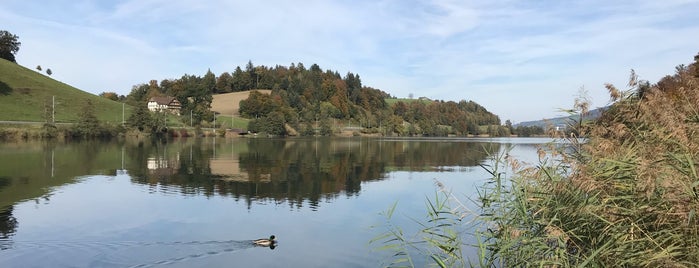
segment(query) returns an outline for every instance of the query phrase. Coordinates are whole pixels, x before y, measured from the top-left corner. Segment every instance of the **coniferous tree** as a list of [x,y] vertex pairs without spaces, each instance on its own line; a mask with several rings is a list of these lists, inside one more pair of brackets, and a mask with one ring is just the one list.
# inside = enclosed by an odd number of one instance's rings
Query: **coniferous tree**
[[216,93],[216,76],[212,73],[210,69],[206,72],[206,73],[202,79],[202,83],[205,90],[211,93],[211,94]]
[[137,105],[135,110],[130,116],[127,120],[127,125],[140,131],[145,131],[150,129],[153,120],[151,113],[148,109],[145,102],[141,102],[141,103]]
[[84,105],[80,115],[79,116],[79,120],[75,128],[77,135],[85,137],[96,137],[101,135],[100,123],[96,116],[94,106],[91,100],[88,99]]

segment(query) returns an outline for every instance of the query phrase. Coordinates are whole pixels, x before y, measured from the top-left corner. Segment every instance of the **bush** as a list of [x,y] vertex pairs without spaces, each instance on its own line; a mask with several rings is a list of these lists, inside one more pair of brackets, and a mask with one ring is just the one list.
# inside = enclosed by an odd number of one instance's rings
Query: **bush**
[[308,123],[305,123],[301,133],[299,134],[302,136],[314,136],[315,134],[315,130],[312,124]]
[[332,123],[330,119],[322,119],[320,123],[320,135],[323,136],[332,136],[333,134]]

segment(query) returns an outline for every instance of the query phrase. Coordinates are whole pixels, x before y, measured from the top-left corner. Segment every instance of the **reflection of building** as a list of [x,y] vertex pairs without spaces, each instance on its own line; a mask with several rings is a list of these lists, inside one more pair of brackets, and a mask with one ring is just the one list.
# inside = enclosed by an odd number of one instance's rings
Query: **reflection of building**
[[173,159],[169,159],[163,156],[148,157],[147,162],[147,167],[150,174],[155,175],[171,175],[176,173],[176,170],[179,166],[179,152]]
[[[220,176],[221,180],[227,181],[246,182],[251,182],[252,180],[248,172],[241,171],[240,166],[238,159],[210,159],[210,167],[212,175]],[[259,182],[271,182],[271,174],[259,174]]]
[[158,157],[149,157],[147,161],[147,167],[149,170],[153,170],[166,168],[170,167],[167,159]]

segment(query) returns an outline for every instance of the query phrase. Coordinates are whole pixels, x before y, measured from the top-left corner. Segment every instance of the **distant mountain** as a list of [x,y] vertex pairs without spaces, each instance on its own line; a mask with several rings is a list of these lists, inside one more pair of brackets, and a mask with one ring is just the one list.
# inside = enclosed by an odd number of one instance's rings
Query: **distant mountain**
[[[521,126],[524,127],[537,126],[541,127],[545,129],[549,126],[557,126],[566,125],[573,121],[578,121],[580,117],[578,113],[573,115],[553,118],[540,120],[532,121],[521,122],[513,125],[515,127]],[[583,120],[593,120],[599,118],[602,114],[609,107],[603,107],[592,110],[585,116]]]

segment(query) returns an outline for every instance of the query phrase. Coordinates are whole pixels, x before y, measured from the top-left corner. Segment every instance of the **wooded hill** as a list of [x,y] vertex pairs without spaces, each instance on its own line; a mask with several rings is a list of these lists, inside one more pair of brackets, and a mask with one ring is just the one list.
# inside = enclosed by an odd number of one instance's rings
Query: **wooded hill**
[[[285,136],[289,127],[296,129],[302,133],[311,134],[320,129],[320,134],[331,135],[336,125],[345,124],[361,127],[366,131],[383,133],[389,135],[420,135],[433,136],[481,134],[481,126],[492,126],[488,131],[492,135],[509,135],[507,128],[501,126],[499,117],[473,101],[417,101],[409,99],[396,99],[384,91],[363,85],[359,75],[349,72],[342,77],[337,71],[323,70],[316,63],[307,68],[301,63],[293,64],[287,67],[278,65],[272,67],[256,66],[248,62],[244,70],[239,66],[231,73],[225,72],[217,76],[209,70],[204,76],[184,75],[180,79],[153,80],[148,83],[134,86],[126,101],[134,105],[143,105],[150,97],[164,95],[172,96],[178,99],[182,105],[183,121],[196,125],[204,121],[213,121],[213,113],[209,108],[214,94],[260,89],[271,90],[271,94],[251,94],[250,98],[240,102],[240,115],[251,119],[250,130]],[[193,122],[187,122],[191,113]],[[391,100],[389,106],[387,99]]]

